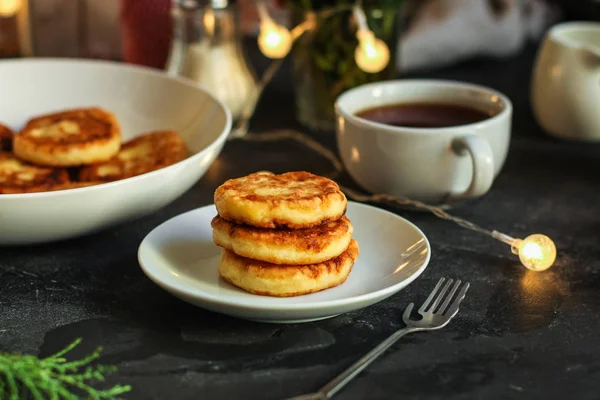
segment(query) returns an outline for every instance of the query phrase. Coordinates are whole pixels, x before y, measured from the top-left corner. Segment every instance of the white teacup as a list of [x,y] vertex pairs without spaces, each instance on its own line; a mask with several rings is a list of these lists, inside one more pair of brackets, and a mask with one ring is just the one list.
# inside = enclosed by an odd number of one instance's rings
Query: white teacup
[[566,22],[556,25],[548,31],[537,56],[532,78],[531,96],[533,111],[539,123],[550,135],[560,138],[587,141],[600,141],[600,115],[598,111],[600,102],[600,22]]
[[[481,86],[459,82],[432,80],[393,80],[364,85],[345,92],[336,101],[338,148],[344,165],[351,176],[360,186],[372,193],[385,193],[437,204],[450,203],[455,200],[479,197],[487,192],[504,164],[510,142],[512,113],[512,105],[509,99],[501,93]],[[489,113],[490,117],[479,122],[464,125],[434,128],[419,128],[388,125],[359,117],[355,114],[366,109],[404,103],[438,103],[468,107]]]

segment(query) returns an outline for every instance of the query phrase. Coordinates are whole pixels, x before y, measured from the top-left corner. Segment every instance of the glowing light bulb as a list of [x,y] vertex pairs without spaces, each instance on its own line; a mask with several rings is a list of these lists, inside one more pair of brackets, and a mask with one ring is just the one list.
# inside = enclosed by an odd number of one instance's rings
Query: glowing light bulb
[[556,258],[556,248],[554,242],[547,236],[540,234],[533,234],[524,239],[515,239],[511,247],[514,254],[518,255],[520,260],[525,267],[533,271],[544,271],[552,266]]
[[375,37],[372,31],[363,29],[361,29],[357,32],[357,36],[359,43],[355,51],[355,60],[359,68],[368,73],[376,73],[381,71],[389,64],[390,54],[388,47],[383,41]]
[[284,58],[289,52],[293,43],[293,37],[291,32],[285,27],[276,23],[271,17],[263,1],[257,2],[257,9],[260,19],[260,31],[258,39],[258,45],[261,52],[267,57],[274,59]]
[[293,41],[291,32],[286,28],[271,21],[264,21],[261,25],[258,41],[259,48],[264,55],[273,59],[279,59],[285,57],[289,52],[292,46]]
[[21,1],[19,0],[0,0],[0,17],[10,17],[14,15],[18,12],[21,7]]

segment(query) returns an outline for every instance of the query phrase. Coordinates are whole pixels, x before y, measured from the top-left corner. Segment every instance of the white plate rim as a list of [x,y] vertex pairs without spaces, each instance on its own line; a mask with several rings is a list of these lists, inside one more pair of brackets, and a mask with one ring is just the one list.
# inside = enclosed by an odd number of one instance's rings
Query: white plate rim
[[185,216],[208,207],[214,207],[214,204],[205,205],[177,215],[163,222],[151,230],[144,238],[138,248],[138,262],[144,274],[156,284],[166,290],[201,300],[212,304],[233,307],[240,309],[251,310],[292,311],[306,309],[321,310],[334,307],[342,307],[350,304],[366,302],[375,298],[385,299],[399,290],[399,286],[405,287],[409,285],[421,275],[428,266],[431,256],[431,245],[426,235],[414,224],[405,218],[387,210],[367,204],[352,201],[348,201],[353,207],[373,209],[388,215],[393,218],[398,218],[420,234],[424,240],[427,250],[427,255],[421,266],[405,279],[395,284],[385,288],[349,298],[328,300],[311,303],[279,304],[266,304],[262,305],[245,303],[223,299],[204,292],[198,289],[189,289],[187,285],[175,286],[161,279],[152,272],[152,267],[145,266],[142,260],[144,248],[148,243],[150,236],[164,225],[177,218]]

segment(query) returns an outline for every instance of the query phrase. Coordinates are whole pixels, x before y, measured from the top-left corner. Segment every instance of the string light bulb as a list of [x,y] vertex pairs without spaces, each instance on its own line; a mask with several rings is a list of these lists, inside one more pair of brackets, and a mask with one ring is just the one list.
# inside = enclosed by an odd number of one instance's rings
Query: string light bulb
[[525,267],[533,271],[544,271],[552,266],[556,258],[556,248],[554,242],[547,236],[540,234],[533,234],[523,240],[519,239],[516,239],[511,247],[512,252],[518,255],[520,260]]
[[357,22],[358,28],[356,36],[359,42],[355,50],[355,62],[359,68],[368,73],[377,73],[386,68],[390,60],[390,52],[388,47],[382,40],[377,38],[374,34],[368,27],[364,10],[358,6],[354,6],[353,13]]
[[524,239],[516,239],[496,231],[493,231],[491,236],[510,245],[512,253],[518,255],[521,262],[527,269],[538,272],[549,269],[555,263],[557,252],[555,244],[548,236],[541,234],[534,234],[530,235]]
[[359,30],[357,36],[359,43],[355,51],[355,61],[358,67],[364,71],[370,73],[376,73],[381,71],[386,68],[389,63],[390,55],[387,45],[381,40],[375,37],[372,31],[368,30],[367,31]]
[[17,13],[21,7],[21,0],[0,0],[0,17],[11,17]]
[[[306,31],[316,28],[316,13],[308,13],[306,20],[291,31],[282,25],[276,23],[270,15],[263,1],[258,1],[256,5],[260,21],[260,32],[257,40],[260,51],[267,57],[273,59],[282,59],[289,53],[295,40]],[[356,36],[359,43],[355,50],[355,62],[360,69],[369,73],[378,73],[387,67],[390,61],[390,52],[388,46],[371,31],[368,27],[364,10],[358,4],[352,7],[358,26]]]
[[280,59],[285,57],[291,49],[293,42],[292,33],[285,27],[275,22],[269,14],[263,2],[257,2],[257,8],[260,18],[260,32],[258,38],[258,45],[261,52],[267,57],[273,59]]

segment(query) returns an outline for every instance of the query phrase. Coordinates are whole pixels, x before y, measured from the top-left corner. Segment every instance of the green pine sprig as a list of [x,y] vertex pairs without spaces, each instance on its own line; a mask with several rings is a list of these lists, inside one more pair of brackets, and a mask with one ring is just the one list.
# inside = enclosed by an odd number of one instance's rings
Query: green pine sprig
[[81,398],[81,395],[75,394],[74,391],[94,400],[115,400],[118,396],[131,390],[130,386],[117,385],[109,389],[103,390],[98,390],[90,386],[91,381],[104,381],[105,375],[116,371],[116,367],[101,365],[89,365],[100,356],[101,348],[82,359],[68,362],[63,356],[72,350],[80,343],[82,339],[78,339],[56,354],[43,359],[30,355],[0,353],[0,399],[15,400],[30,398],[37,400],[49,399],[54,400],[75,400]]

